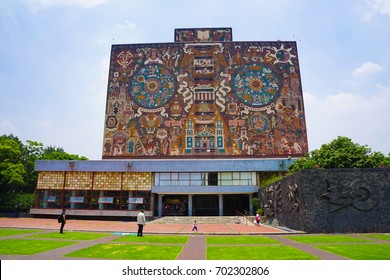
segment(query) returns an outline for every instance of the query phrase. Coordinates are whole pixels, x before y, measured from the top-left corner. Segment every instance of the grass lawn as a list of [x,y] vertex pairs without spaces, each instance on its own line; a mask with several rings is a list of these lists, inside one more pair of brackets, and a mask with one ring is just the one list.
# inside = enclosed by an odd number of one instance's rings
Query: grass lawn
[[101,244],[93,246],[65,255],[69,257],[90,258],[100,259],[123,260],[175,260],[176,258],[182,250],[182,246],[139,245],[129,244]]
[[140,237],[131,235],[127,235],[113,240],[115,242],[136,242],[151,243],[155,243],[176,244],[184,244],[188,241],[189,237],[187,236],[146,236]]
[[39,232],[39,230],[35,230],[17,229],[8,229],[0,228],[0,237],[7,236],[17,235],[21,234],[25,234]]
[[355,237],[340,235],[307,235],[303,236],[301,235],[297,235],[295,236],[290,236],[286,237],[286,238],[302,243],[337,243],[344,242],[342,243],[351,242],[367,242],[368,240],[366,239]]
[[351,259],[358,260],[390,260],[390,244],[353,244],[351,245],[320,245],[314,246],[320,249],[334,253]]
[[101,238],[106,236],[110,236],[111,234],[102,233],[84,232],[66,232],[62,234],[58,232],[49,232],[51,233],[47,233],[37,234],[32,236],[28,236],[28,238],[48,238],[59,239],[80,240],[91,240]]
[[77,242],[65,241],[41,240],[37,240],[13,239],[7,239],[5,240],[0,240],[0,255],[30,255],[39,253],[59,248],[70,245],[74,244]]
[[361,236],[366,237],[378,239],[389,241],[390,241],[390,234],[365,234]]
[[207,246],[207,260],[318,260],[316,257],[294,248],[287,246]]
[[206,238],[207,244],[276,244],[280,243],[278,241],[268,237],[264,236],[207,236]]

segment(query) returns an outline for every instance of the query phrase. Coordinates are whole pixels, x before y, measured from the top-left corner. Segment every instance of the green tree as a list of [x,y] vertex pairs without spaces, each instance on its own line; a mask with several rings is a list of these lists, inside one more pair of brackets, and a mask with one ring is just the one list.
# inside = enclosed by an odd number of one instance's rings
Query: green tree
[[39,142],[27,140],[25,145],[19,139],[19,138],[11,134],[12,135],[4,135],[0,136],[0,208],[5,209],[14,209],[16,206],[21,209],[26,209],[30,207],[34,200],[33,192],[34,194],[37,179],[37,175],[35,171],[35,164],[37,160],[87,160],[87,157],[67,153],[61,148],[52,146],[46,147]]
[[316,168],[369,168],[382,167],[388,163],[385,156],[379,152],[372,152],[369,147],[360,145],[356,143],[353,143],[351,139],[346,137],[338,136],[339,137],[328,144],[323,144],[318,150],[314,150],[304,157],[297,160],[289,167],[289,172],[292,173],[303,169]]
[[22,163],[22,155],[19,142],[11,137],[0,137],[0,192],[7,193],[15,191],[15,189],[23,187],[25,184],[24,179],[25,171],[24,167]]

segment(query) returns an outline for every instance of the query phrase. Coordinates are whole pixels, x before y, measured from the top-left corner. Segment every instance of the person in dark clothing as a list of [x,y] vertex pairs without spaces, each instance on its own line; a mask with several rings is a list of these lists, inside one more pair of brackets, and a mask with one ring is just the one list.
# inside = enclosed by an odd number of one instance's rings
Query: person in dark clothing
[[61,226],[60,227],[60,231],[61,235],[63,233],[63,229],[66,223],[66,214],[65,216],[66,209],[63,209],[60,215]]
[[196,219],[194,222],[192,231],[196,230],[197,232],[198,230],[197,223]]

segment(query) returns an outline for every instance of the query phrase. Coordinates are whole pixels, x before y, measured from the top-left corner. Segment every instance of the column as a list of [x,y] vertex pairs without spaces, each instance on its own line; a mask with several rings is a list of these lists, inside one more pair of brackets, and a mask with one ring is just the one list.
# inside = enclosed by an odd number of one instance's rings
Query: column
[[130,210],[128,211],[133,210],[133,205],[134,204],[130,203],[130,199],[132,196],[133,192],[131,191],[129,191],[128,194],[128,202],[127,200],[128,206],[128,210]]
[[[72,202],[71,205],[71,209],[75,209],[76,207],[76,203]],[[72,198],[73,197],[76,196],[76,191],[73,190],[71,193]]]
[[43,208],[47,208],[48,206],[48,202],[47,202],[49,194],[49,191],[47,190],[44,191],[43,200]]
[[150,210],[152,214],[152,216],[154,216],[155,210],[155,201],[154,203],[155,197],[153,193],[151,193],[150,196],[150,207],[149,211]]
[[251,201],[253,196],[252,194],[249,194],[249,211],[250,215],[254,215],[254,211],[253,206]]
[[223,216],[223,195],[221,194],[218,195],[219,199],[219,216]]
[[[99,203],[99,210],[104,210],[105,206],[104,208],[104,203]],[[104,196],[104,191],[100,191],[99,194],[99,198]]]
[[158,194],[158,217],[162,217],[162,207],[163,207],[162,203],[162,199],[163,195],[162,194]]
[[194,195],[190,194],[188,196],[188,216],[193,216],[193,196]]

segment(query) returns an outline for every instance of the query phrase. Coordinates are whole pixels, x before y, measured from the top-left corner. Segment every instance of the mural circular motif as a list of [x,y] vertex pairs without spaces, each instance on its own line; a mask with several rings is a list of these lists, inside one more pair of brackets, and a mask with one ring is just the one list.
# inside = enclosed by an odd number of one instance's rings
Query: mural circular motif
[[234,77],[234,90],[239,99],[249,106],[263,106],[268,104],[273,101],[276,97],[279,89],[277,76],[273,72],[272,70],[265,66],[261,65],[246,65],[246,66],[239,68]]
[[106,124],[107,128],[111,129],[116,127],[117,123],[117,120],[115,116],[108,116],[107,121],[106,119]]
[[134,101],[143,107],[148,108],[157,108],[162,106],[170,100],[174,93],[174,78],[168,70],[162,66],[158,65],[148,65],[148,66],[141,68],[133,77],[130,84],[130,94]]
[[260,114],[256,114],[250,117],[249,122],[251,129],[252,129],[258,133],[266,132],[270,130],[270,125],[268,120],[267,117],[262,114],[258,113]]

